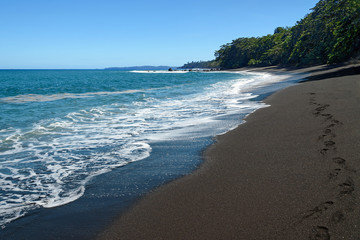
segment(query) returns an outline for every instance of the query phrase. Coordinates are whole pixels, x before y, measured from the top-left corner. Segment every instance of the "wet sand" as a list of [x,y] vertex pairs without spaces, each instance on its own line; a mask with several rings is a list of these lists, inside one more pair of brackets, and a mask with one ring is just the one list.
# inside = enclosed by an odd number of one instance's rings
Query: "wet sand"
[[292,73],[311,73],[308,81],[275,93],[265,100],[271,107],[260,109],[246,118],[246,122],[234,130],[217,137],[217,143],[204,152],[205,160],[198,170],[187,176],[160,187],[139,201],[128,211],[117,219],[100,235],[98,239],[288,239],[360,239],[360,210],[359,206],[360,166],[360,72],[358,64],[332,67],[322,66],[294,70],[274,68],[252,69],[256,71],[286,71]]

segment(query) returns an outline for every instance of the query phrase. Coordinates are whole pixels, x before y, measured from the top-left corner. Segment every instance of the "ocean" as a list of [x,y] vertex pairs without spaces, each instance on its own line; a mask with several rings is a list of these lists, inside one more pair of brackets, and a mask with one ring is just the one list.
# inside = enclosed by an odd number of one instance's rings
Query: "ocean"
[[[267,107],[261,101],[264,97],[281,88],[294,84],[297,80],[287,75],[275,75],[267,73],[242,72],[129,71],[92,70],[0,70],[0,225],[3,230],[20,219],[46,209],[62,206],[77,200],[83,196],[97,180],[118,169],[125,175],[148,174],[154,170],[146,169],[146,163],[136,169],[135,163],[150,161],[151,157],[159,159],[154,163],[156,168],[160,168],[166,161],[166,166],[161,173],[168,176],[161,184],[191,172],[201,163],[201,152],[212,142],[214,136],[225,133],[242,123],[245,116],[260,108]],[[149,191],[159,184],[155,183],[145,190]],[[116,188],[119,194],[127,189]],[[172,163],[172,156],[179,159]],[[96,186],[101,190],[101,184],[97,183]],[[183,147],[174,147],[177,143]],[[192,149],[186,152],[190,144]],[[107,194],[100,190],[102,195]]]

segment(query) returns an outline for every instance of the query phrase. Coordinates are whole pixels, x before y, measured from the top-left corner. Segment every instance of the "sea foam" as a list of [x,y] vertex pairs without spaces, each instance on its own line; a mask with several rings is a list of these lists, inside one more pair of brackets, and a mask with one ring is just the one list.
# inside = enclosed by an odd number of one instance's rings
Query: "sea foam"
[[[138,86],[127,90],[104,91],[104,89],[84,93],[24,94],[1,97],[0,100],[15,110],[28,107],[37,110],[39,114],[24,120],[27,125],[21,128],[16,125],[4,127],[0,131],[0,225],[4,225],[37,208],[49,208],[63,205],[76,200],[84,194],[87,182],[94,177],[135,161],[146,159],[152,152],[151,144],[157,141],[169,141],[182,139],[189,140],[201,137],[211,137],[225,132],[239,125],[241,120],[226,122],[227,116],[235,114],[246,115],[260,108],[268,106],[263,103],[250,100],[256,97],[254,89],[283,80],[286,76],[275,76],[270,74],[242,72],[233,73],[198,73],[158,71],[153,75],[143,75],[144,72],[116,73],[116,77],[123,76],[125,82],[131,77],[129,84],[139,80]],[[78,99],[83,101],[69,103],[65,100]],[[179,75],[163,74],[164,73],[188,73]],[[144,80],[148,81],[146,87],[142,86]],[[20,119],[22,112],[18,110]]]

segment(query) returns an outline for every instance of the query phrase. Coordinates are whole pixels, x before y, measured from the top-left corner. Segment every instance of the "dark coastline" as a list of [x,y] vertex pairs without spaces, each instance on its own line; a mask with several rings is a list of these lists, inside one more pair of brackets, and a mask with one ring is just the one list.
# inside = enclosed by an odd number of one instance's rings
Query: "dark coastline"
[[[41,209],[35,210],[29,214],[7,225],[6,228],[0,231],[0,239],[7,239],[93,239],[106,228],[120,215],[127,211],[137,201],[147,194],[160,186],[189,174],[199,167],[203,160],[202,155],[202,150],[213,144],[213,138],[203,138],[193,141],[177,141],[152,144],[153,151],[151,155],[148,159],[133,163],[127,166],[116,169],[113,171],[96,177],[88,183],[84,196],[73,202],[63,206],[47,209]],[[257,90],[258,97],[252,100],[257,101],[261,101],[277,90],[293,84],[299,80],[297,77],[284,82],[276,83],[270,86],[261,88]],[[235,115],[230,117],[226,121],[240,122],[245,116]]]
[[152,145],[153,151],[149,158],[116,169],[108,173],[96,177],[87,184],[85,194],[79,199],[66,205],[54,208],[35,210],[29,214],[7,225],[5,229],[0,230],[0,239],[8,240],[37,239],[35,240],[60,239],[94,239],[98,233],[111,223],[113,219],[126,210],[140,197],[149,192],[153,189],[174,179],[179,178],[193,171],[199,165],[202,160],[198,149],[202,149],[212,143],[210,139],[203,139],[194,140],[190,146],[187,141],[160,142]]
[[[148,195],[113,223],[99,238],[104,239],[360,239],[360,232],[357,228],[360,212],[357,201],[359,194],[357,187],[360,182],[358,154],[358,147],[360,143],[360,127],[357,121],[360,117],[358,94],[360,90],[358,68],[357,64],[331,67],[323,66],[293,70],[292,73],[310,73],[305,82],[278,92],[265,99],[271,107],[259,110],[247,117],[247,122],[231,132],[217,137],[217,142],[205,152],[206,160],[199,169],[192,174],[164,186]],[[285,69],[273,69],[267,68],[262,71],[288,71]]]

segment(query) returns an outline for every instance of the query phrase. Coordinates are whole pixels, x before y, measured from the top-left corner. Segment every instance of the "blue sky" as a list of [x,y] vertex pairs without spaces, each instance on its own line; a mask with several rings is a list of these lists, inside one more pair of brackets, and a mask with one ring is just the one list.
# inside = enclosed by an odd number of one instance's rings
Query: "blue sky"
[[306,15],[318,1],[314,0],[291,1],[287,0],[247,0],[224,0],[220,1],[208,0],[188,0],[176,1],[154,0],[39,0],[2,0],[0,7],[0,69],[55,68],[101,68],[113,66],[154,65],[164,65],[179,66],[189,61],[210,60],[214,58],[214,52],[222,45],[240,37],[261,36],[272,33],[277,26],[291,26]]

